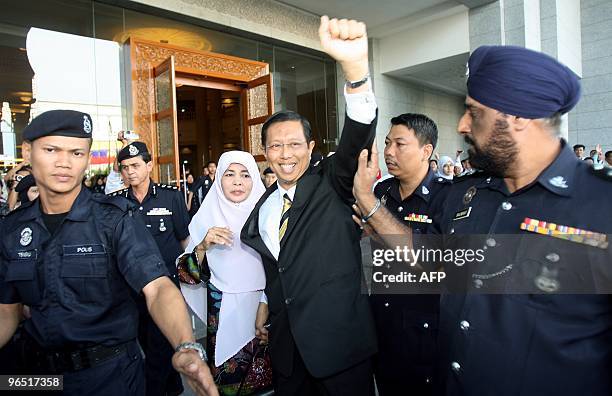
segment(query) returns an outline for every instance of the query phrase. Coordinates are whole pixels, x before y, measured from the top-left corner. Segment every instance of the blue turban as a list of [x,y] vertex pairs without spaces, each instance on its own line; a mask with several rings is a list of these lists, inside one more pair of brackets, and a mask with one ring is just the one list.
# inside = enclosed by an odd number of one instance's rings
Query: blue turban
[[472,53],[468,62],[468,79],[467,83],[468,95],[480,103],[504,113],[530,119],[548,118],[558,113],[563,114],[571,110],[576,104],[580,97],[580,84],[577,76],[567,67],[548,55],[521,47],[511,46],[481,46]]

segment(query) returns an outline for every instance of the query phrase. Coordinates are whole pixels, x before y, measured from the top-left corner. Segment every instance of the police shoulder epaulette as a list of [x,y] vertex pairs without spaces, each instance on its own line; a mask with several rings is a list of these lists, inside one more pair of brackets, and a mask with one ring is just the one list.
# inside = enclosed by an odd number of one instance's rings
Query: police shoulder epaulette
[[485,171],[479,170],[475,170],[474,172],[454,177],[452,181],[453,184],[459,183],[467,180],[471,180],[475,178],[489,177],[488,176]]
[[178,190],[178,187],[175,185],[169,185],[156,183],[156,186],[159,188],[171,190]]
[[[122,190],[107,195],[101,194],[93,194],[91,199],[96,202],[103,204],[107,204],[112,205],[119,208],[123,211],[127,211],[130,206],[130,201],[120,194]],[[127,191],[127,189],[124,190]]]
[[591,173],[592,173],[596,176],[607,181],[612,181],[612,167],[605,166],[605,167],[597,169],[593,167],[589,167]]
[[28,201],[28,202],[21,204],[16,208],[7,213],[4,217],[4,218],[8,218],[23,210],[24,210],[33,204],[34,201]]
[[453,182],[453,180],[446,179],[440,176],[437,176],[433,178],[433,182],[441,184],[452,184]]
[[128,192],[129,188],[126,188],[122,189],[106,194],[108,196],[115,196],[124,195]]

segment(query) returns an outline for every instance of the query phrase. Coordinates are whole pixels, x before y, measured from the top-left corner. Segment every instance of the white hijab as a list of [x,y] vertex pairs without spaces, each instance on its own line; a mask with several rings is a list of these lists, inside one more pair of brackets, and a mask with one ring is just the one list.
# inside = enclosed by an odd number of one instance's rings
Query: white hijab
[[[265,276],[260,255],[240,241],[240,234],[243,226],[258,201],[266,190],[259,176],[259,170],[253,157],[250,153],[239,151],[231,151],[225,153],[220,157],[213,184],[203,201],[201,206],[189,225],[190,239],[186,252],[191,252],[204,238],[209,229],[213,227],[228,227],[233,233],[233,247],[214,245],[206,253],[211,272],[211,283],[223,292],[238,293],[265,289]],[[224,173],[232,163],[240,164],[246,167],[253,182],[253,186],[250,194],[243,202],[234,203],[227,199],[223,192],[221,182]]]
[[451,157],[447,156],[442,156],[440,159],[438,167],[438,176],[448,180],[453,180],[453,174],[449,175],[445,174],[443,169],[444,165],[450,162],[454,167],[454,162]]

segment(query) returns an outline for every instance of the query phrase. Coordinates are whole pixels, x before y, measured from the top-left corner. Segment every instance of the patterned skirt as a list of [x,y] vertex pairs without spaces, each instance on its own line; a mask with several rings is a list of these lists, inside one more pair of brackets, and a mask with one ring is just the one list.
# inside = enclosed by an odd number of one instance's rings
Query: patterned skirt
[[[226,396],[249,395],[257,391],[270,388],[272,384],[270,361],[266,346],[260,345],[258,339],[254,338],[237,353],[219,367],[211,363],[211,371],[220,394]],[[215,287],[209,282],[207,286],[207,310],[208,314],[207,335],[207,352],[210,362],[214,362],[214,356],[222,296],[222,292]]]

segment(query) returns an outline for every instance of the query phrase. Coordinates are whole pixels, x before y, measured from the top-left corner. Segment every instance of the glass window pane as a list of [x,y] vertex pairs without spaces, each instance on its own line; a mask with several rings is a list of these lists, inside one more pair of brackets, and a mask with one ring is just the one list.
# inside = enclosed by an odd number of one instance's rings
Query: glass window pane
[[252,155],[264,155],[264,149],[261,140],[261,132],[263,123],[252,125],[249,126],[249,131],[250,151]]
[[268,106],[268,84],[267,83],[255,87],[248,90],[247,94],[248,106],[248,115],[249,119],[265,116],[269,115]]
[[158,152],[161,157],[165,156],[169,156],[174,154],[174,123],[172,117],[167,117],[157,121],[158,145]]
[[169,69],[159,74],[155,79],[155,89],[156,107],[156,111],[158,112],[172,108],[172,93],[170,84],[171,78],[170,71]]
[[173,163],[169,163],[167,164],[161,164],[159,165],[160,173],[160,183],[163,184],[176,184],[177,181],[175,176],[175,168]]
[[318,59],[275,47],[274,52],[274,89],[275,111],[284,110],[292,110],[297,112],[308,119],[311,124],[313,138],[316,142],[315,151],[329,152],[325,143],[328,135],[327,126],[327,114],[325,65],[323,59]]

